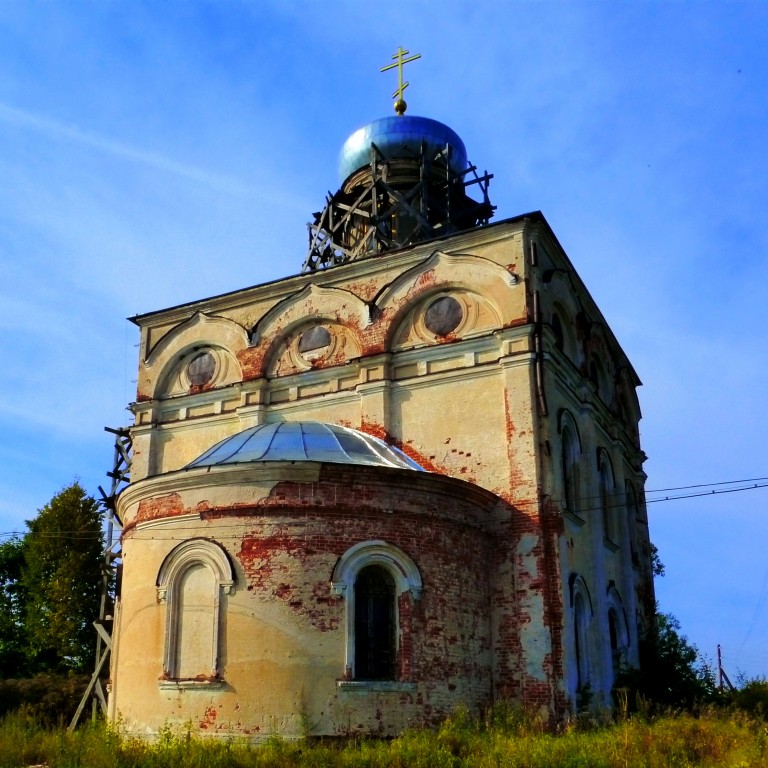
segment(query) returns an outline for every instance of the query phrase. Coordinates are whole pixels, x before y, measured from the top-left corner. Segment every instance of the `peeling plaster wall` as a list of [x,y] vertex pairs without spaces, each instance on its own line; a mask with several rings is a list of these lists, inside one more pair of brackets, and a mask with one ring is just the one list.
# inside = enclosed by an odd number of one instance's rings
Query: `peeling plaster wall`
[[[205,472],[185,476],[181,492],[168,495],[150,479],[122,501],[121,511],[128,524],[124,545],[124,582],[119,621],[118,673],[110,700],[114,715],[129,732],[156,733],[166,723],[194,722],[201,730],[222,734],[283,735],[378,733],[391,735],[414,723],[430,724],[449,714],[459,702],[478,710],[491,696],[491,677],[488,561],[492,544],[488,529],[497,500],[458,481],[404,470],[382,471],[378,468],[313,465],[314,482],[280,479],[295,476],[291,465],[266,467],[256,479],[246,471],[214,486],[205,486]],[[388,690],[345,683],[346,599],[331,592],[331,574],[338,559],[354,544],[376,538],[400,548],[418,564],[424,587],[418,600],[406,592],[399,597],[397,680]],[[157,660],[163,658],[168,613],[149,574],[158,574],[166,557],[181,540],[196,537],[221,543],[235,568],[235,585],[221,608],[220,679],[183,687],[160,678]]]
[[[459,701],[511,697],[556,719],[577,708],[571,579],[575,573],[589,586],[593,617],[590,634],[594,704],[608,704],[613,675],[607,620],[609,601],[619,594],[628,629],[627,663],[637,663],[638,625],[651,618],[653,598],[638,429],[637,377],[541,214],[532,214],[376,258],[371,258],[135,318],[142,334],[131,475],[134,483],[157,480],[171,492],[176,472],[222,438],[263,422],[310,420],[341,424],[378,436],[401,448],[430,472],[465,480],[496,495],[498,502],[486,526],[485,608],[471,616],[488,623],[481,644],[487,669],[472,687],[451,689],[430,679],[429,665],[413,667],[419,693],[337,691],[331,704],[306,680],[310,666],[338,676],[339,628],[329,629],[315,642],[315,627],[292,616],[284,643],[277,632],[286,606],[273,584],[257,603],[265,630],[286,654],[261,653],[258,672],[248,683],[252,727],[267,728],[262,710],[272,713],[277,731],[297,733],[297,722],[317,722],[317,732],[334,732],[343,721],[348,729],[394,732],[403,725],[424,722]],[[618,495],[629,480],[638,491],[639,515],[620,514],[615,540],[607,546],[595,515],[573,516],[564,508],[559,419],[563,411],[574,414],[582,441],[581,495],[585,499],[599,496],[598,448],[610,458]],[[313,518],[316,552],[299,563],[287,538],[271,539],[271,556],[287,568],[281,593],[331,612],[318,575],[339,549]],[[194,712],[203,730],[216,730],[215,723],[238,722],[233,704],[185,690],[157,710],[168,717]],[[241,606],[238,590],[227,599],[227,663],[245,675],[251,658],[236,640],[257,614]],[[211,510],[240,509],[244,517],[263,489],[250,483],[251,501],[212,482],[208,496],[180,506],[210,517]],[[150,579],[155,560],[133,566],[122,600],[121,626],[140,626],[150,611],[133,580]],[[459,325],[441,335],[429,330],[425,317],[430,305],[449,296],[462,307]],[[263,541],[271,524],[265,519],[257,537],[240,521],[226,533],[226,546],[247,578],[241,550],[231,541]],[[217,363],[209,383],[184,388],[191,360],[207,351]],[[407,535],[374,516],[356,516],[349,526],[359,538],[383,527],[397,542]],[[113,703],[141,699],[149,678],[129,684],[120,662]],[[467,584],[475,577],[458,563],[470,543],[455,539],[442,565]],[[282,699],[284,708],[265,705],[259,680],[277,680],[295,693]],[[322,351],[308,355],[301,350],[303,334],[320,324],[331,340]],[[437,621],[432,624],[433,641],[456,634]],[[552,320],[558,312],[566,322],[559,329]],[[275,526],[286,510],[273,509]],[[443,530],[425,529],[439,541]],[[207,715],[198,714],[203,703],[212,708]],[[303,717],[311,700],[312,721]],[[417,607],[403,605],[404,617]]]

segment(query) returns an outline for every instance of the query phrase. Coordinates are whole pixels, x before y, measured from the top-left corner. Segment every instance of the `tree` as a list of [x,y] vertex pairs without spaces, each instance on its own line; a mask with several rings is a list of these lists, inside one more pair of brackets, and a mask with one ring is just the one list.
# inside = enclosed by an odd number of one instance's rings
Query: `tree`
[[23,640],[24,635],[22,623],[23,609],[25,602],[25,594],[20,582],[22,566],[24,561],[23,541],[15,536],[0,545],[0,677],[5,678],[19,675],[26,668],[26,657]]
[[[717,695],[717,690],[714,672],[695,646],[680,632],[681,626],[675,615],[659,613],[657,606],[652,625],[640,642],[640,668],[626,670],[617,680],[615,688],[628,690],[635,699],[639,696],[656,706],[692,708],[697,704],[714,701]],[[659,556],[658,548],[651,542],[652,573],[656,577],[664,577],[665,567]]]
[[642,693],[653,702],[667,706],[691,708],[696,704],[714,700],[716,692],[716,683],[713,670],[701,656],[697,648],[680,633],[681,623],[672,615],[656,612],[653,630],[641,645]]
[[20,611],[28,673],[49,672],[86,671],[93,661],[94,633],[92,622],[98,617],[104,545],[98,501],[87,495],[80,483],[76,482],[52,498],[35,519],[27,522],[28,531],[21,542],[23,557],[18,583],[23,604]]
[[681,624],[672,614],[664,614],[657,611],[654,616],[654,624],[640,642],[640,668],[626,670],[617,680],[615,688],[627,690],[630,694],[629,705],[634,706],[642,699],[654,706],[692,709],[699,704],[716,701],[717,690],[714,672],[695,646],[680,632]]

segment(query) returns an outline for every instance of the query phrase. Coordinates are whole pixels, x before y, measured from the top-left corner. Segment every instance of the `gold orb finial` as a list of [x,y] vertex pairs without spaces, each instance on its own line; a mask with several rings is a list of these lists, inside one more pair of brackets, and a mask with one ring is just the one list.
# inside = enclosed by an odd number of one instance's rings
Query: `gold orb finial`
[[403,82],[403,65],[421,58],[421,54],[416,54],[408,58],[403,58],[410,53],[399,45],[397,52],[392,57],[396,62],[388,65],[380,69],[381,73],[394,68],[398,68],[398,87],[391,97],[396,99],[394,106],[395,112],[402,117],[408,106],[403,98],[403,91],[409,86],[409,82]]

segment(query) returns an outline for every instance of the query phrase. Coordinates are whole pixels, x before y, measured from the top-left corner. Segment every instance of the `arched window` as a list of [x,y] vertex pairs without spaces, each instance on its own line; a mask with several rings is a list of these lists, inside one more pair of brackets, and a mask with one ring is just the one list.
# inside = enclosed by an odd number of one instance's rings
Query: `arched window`
[[641,505],[638,502],[638,496],[633,484],[629,481],[626,481],[625,486],[627,513],[628,512],[628,520],[636,520],[639,522],[645,522],[645,519]]
[[608,402],[607,378],[601,361],[596,357],[592,357],[589,362],[588,369],[589,378],[593,385],[597,394],[604,402]]
[[606,541],[616,544],[619,540],[619,534],[617,517],[616,498],[613,473],[610,461],[605,451],[601,449],[598,453],[600,506],[603,528],[603,534]]
[[581,594],[577,594],[574,599],[574,642],[576,662],[577,678],[577,690],[581,691],[585,685],[589,683],[589,663],[587,637],[586,633],[587,619],[587,613],[584,599]]
[[613,676],[615,680],[621,669],[621,653],[619,641],[618,619],[615,610],[611,608],[608,612],[609,635]]
[[577,355],[577,345],[574,335],[574,324],[571,312],[563,305],[557,304],[553,309],[551,316],[551,327],[554,339],[554,344],[556,348],[572,361],[576,361]]
[[562,321],[558,313],[554,312],[552,316],[552,329],[555,340],[555,346],[559,351],[563,352],[565,348],[565,338]]
[[580,698],[586,695],[591,682],[589,631],[592,615],[592,609],[590,597],[583,577],[573,573],[569,579],[572,619],[572,642],[574,666],[573,672],[569,676],[572,682],[572,690],[578,704]]
[[354,669],[355,679],[364,680],[395,680],[396,644],[396,605],[395,582],[391,575],[383,566],[371,565],[360,570],[355,581],[354,592],[355,614],[355,664]]
[[580,456],[581,450],[575,425],[567,414],[563,414],[561,425],[561,468],[563,487],[563,498],[565,511],[574,515],[578,515],[580,510]]
[[219,637],[221,617],[221,595],[229,594],[234,583],[231,565],[225,552],[215,543],[202,539],[191,539],[175,547],[166,558],[159,571],[157,583],[159,601],[166,604],[165,642],[162,680],[191,684],[209,683],[220,678],[219,655]]
[[400,596],[408,593],[413,600],[420,600],[422,589],[421,575],[410,557],[397,547],[386,542],[377,540],[358,543],[345,552],[336,565],[332,575],[332,589],[334,593],[345,598],[347,603],[347,637],[344,679],[359,681],[396,681],[402,677],[402,670],[405,666],[400,658],[399,637],[407,628],[401,626],[399,611]]
[[640,567],[641,561],[640,562],[638,528],[637,523],[641,523],[635,490],[631,481],[627,480],[625,483],[625,499],[626,523],[630,532],[630,547],[632,563],[636,567]]
[[621,599],[615,587],[611,584],[607,591],[609,643],[611,659],[611,669],[614,682],[622,670],[626,667],[629,647],[629,636],[626,618]]

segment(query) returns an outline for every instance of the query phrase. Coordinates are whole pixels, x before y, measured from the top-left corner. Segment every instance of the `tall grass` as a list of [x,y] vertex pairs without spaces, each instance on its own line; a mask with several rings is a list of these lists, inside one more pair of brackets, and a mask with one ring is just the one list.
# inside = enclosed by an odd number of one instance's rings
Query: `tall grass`
[[768,730],[764,719],[752,719],[742,713],[712,712],[698,715],[680,714],[655,718],[631,717],[603,725],[574,724],[558,734],[545,733],[540,724],[514,708],[497,707],[482,719],[470,718],[466,712],[458,712],[435,731],[412,731],[390,741],[367,739],[331,741],[288,742],[273,738],[256,746],[242,739],[202,740],[186,732],[165,732],[152,744],[130,737],[122,737],[104,725],[88,725],[69,735],[62,729],[44,728],[24,713],[11,715],[0,721],[0,768],[20,768],[40,764],[53,768],[335,768],[460,768],[498,768],[671,768],[768,767]]

